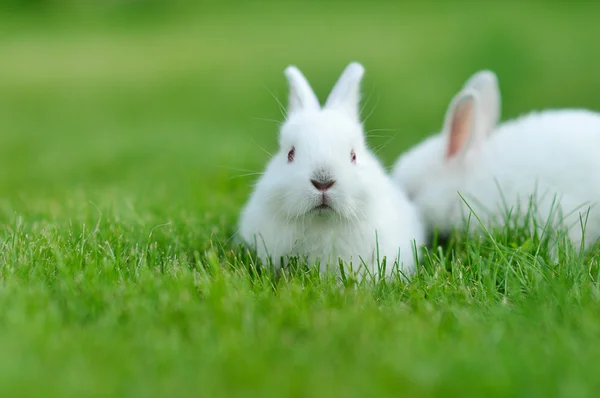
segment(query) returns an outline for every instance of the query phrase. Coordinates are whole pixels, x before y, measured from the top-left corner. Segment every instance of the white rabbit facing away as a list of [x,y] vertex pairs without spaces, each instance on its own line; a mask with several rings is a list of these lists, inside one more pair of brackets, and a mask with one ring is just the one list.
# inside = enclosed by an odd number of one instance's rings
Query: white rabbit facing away
[[496,126],[500,115],[500,95],[495,74],[489,71],[481,71],[472,76],[451,102],[445,118],[442,132],[426,140],[400,157],[394,166],[393,177],[421,210],[429,232],[437,227],[441,235],[447,235],[452,229],[462,227],[470,211],[465,201],[483,222],[505,222],[507,212],[534,209],[534,219],[539,229],[548,225],[554,228],[567,229],[570,240],[578,247],[583,242],[587,248],[600,237],[600,209],[595,206],[600,199],[600,158],[597,151],[600,146],[600,114],[585,110],[550,110],[532,113]]
[[269,258],[275,267],[286,264],[290,256],[306,259],[310,265],[319,262],[321,271],[338,268],[339,260],[351,265],[354,271],[361,269],[359,276],[365,277],[364,264],[369,268],[368,273],[377,277],[379,263],[386,257],[386,274],[390,274],[395,263],[404,274],[410,274],[416,267],[413,245],[418,247],[424,243],[424,229],[417,209],[385,172],[379,161],[368,149],[359,116],[360,84],[365,69],[359,63],[351,63],[344,71],[322,107],[305,77],[295,66],[289,66],[285,71],[290,91],[287,117],[280,130],[278,152],[272,157],[241,214],[240,221],[240,234],[244,241],[255,249],[265,265]]

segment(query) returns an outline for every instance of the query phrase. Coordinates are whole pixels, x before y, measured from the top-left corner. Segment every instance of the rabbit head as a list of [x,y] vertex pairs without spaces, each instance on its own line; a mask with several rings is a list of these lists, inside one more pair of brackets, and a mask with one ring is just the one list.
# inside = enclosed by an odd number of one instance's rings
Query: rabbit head
[[290,90],[287,117],[280,130],[278,152],[272,159],[264,176],[269,186],[269,205],[274,207],[274,214],[280,214],[288,219],[310,217],[331,217],[341,219],[356,217],[364,206],[372,193],[369,187],[369,170],[376,161],[366,147],[363,128],[359,118],[360,83],[365,70],[359,63],[351,63],[343,72],[327,99],[325,105],[321,107],[317,98],[303,74],[293,65],[285,70]]
[[472,156],[473,152],[468,149],[477,149],[489,134],[495,129],[500,117],[500,93],[496,76],[492,71],[484,70],[476,73],[465,83],[461,90],[453,99],[448,108],[441,133],[429,137],[399,157],[394,167],[393,174],[394,180],[400,184],[411,198],[418,196],[420,190],[430,184],[432,177],[444,172],[449,167],[462,167],[455,164],[465,162],[457,160]]

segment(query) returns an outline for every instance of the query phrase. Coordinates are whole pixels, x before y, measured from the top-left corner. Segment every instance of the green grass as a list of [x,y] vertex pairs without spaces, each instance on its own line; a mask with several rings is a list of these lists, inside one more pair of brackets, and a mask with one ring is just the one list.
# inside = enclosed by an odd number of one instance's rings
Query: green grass
[[135,6],[61,9],[54,13],[21,12],[0,18],[0,396],[80,397],[85,396],[260,396],[399,396],[422,397],[473,396],[573,397],[596,396],[600,383],[600,313],[599,264],[595,252],[582,256],[569,252],[556,265],[547,260],[547,248],[521,229],[494,230],[492,237],[470,240],[457,233],[446,247],[429,251],[419,274],[409,285],[399,282],[343,288],[330,277],[298,272],[281,279],[256,271],[249,255],[231,244],[238,213],[249,193],[254,177],[244,174],[261,170],[276,145],[277,125],[260,119],[282,120],[274,96],[285,102],[284,66],[297,63],[323,99],[346,63],[356,59],[366,66],[365,86],[367,130],[383,129],[368,140],[388,166],[399,153],[440,127],[447,102],[470,74],[481,68],[495,69],[501,81],[504,119],[538,108],[581,106],[600,110],[599,6],[590,3],[526,3],[392,6],[386,3],[264,4],[187,8],[181,1],[172,13],[163,13],[158,0],[147,13],[137,13]]

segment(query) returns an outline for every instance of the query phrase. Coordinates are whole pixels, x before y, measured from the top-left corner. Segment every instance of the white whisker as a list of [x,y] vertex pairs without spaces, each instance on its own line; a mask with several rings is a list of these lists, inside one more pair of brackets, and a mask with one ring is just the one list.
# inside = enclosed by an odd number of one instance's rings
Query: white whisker
[[363,119],[363,123],[366,123],[370,117],[371,117],[374,112],[376,108],[379,103],[379,99],[380,99],[379,95],[377,95],[377,99],[375,104],[371,110],[371,112]]
[[260,176],[264,174],[265,173],[259,172],[251,172],[253,173],[248,173],[235,176],[230,177],[229,180],[238,179],[236,178],[241,178],[258,175]]
[[279,107],[279,109],[284,119],[287,118],[287,112],[285,107],[275,94],[271,91],[265,86],[262,87],[274,98],[277,103]]
[[256,117],[252,117],[253,120],[261,121],[270,122],[274,123],[279,127],[284,123],[278,120],[267,118]]
[[216,167],[227,170],[234,171],[250,173],[254,173],[258,171],[255,170],[247,169],[230,167],[226,166],[220,166],[218,165],[214,167]]
[[273,157],[273,155],[268,151],[257,143],[257,142],[253,140],[255,139],[250,138],[250,139],[257,147],[263,151],[268,155],[271,157]]
[[391,137],[389,137],[391,138],[377,149],[373,151],[375,152],[373,153],[377,154],[388,145],[396,138],[399,133],[397,133]]
[[365,109],[368,105],[370,101],[372,94],[372,90],[367,97],[363,102],[363,104],[359,112],[359,114],[362,114]]

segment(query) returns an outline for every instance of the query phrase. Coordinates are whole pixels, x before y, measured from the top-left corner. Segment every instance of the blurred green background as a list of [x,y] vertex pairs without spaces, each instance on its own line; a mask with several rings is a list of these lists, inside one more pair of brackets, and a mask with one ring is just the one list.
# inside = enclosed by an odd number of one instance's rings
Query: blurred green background
[[405,304],[402,291],[392,291],[386,300],[364,294],[341,296],[335,285],[317,289],[300,287],[300,283],[264,291],[233,271],[205,280],[192,264],[227,264],[220,251],[210,249],[229,239],[255,176],[246,175],[261,170],[276,147],[277,124],[282,118],[276,97],[285,105],[288,93],[282,69],[293,63],[302,69],[322,101],[347,63],[358,60],[367,68],[363,88],[370,143],[389,167],[399,153],[440,128],[447,104],[468,77],[483,67],[497,72],[503,96],[503,120],[540,108],[580,107],[600,110],[600,2],[585,1],[419,2],[353,1],[337,2],[151,1],[4,0],[0,13],[0,226],[0,395],[91,396],[118,390],[127,397],[185,393],[188,385],[221,394],[262,391],[261,396],[321,391],[364,396],[370,391],[391,395],[408,385],[417,396],[452,395],[499,396],[507,392],[551,397],[556,383],[564,383],[563,397],[594,390],[597,359],[598,305],[570,306],[572,296],[589,297],[577,289],[565,288],[552,297],[532,278],[528,287],[545,311],[525,299],[511,312],[493,283],[483,286],[438,284],[437,289],[415,287]]
[[498,74],[503,97],[503,119],[535,109],[553,107],[587,107],[600,110],[600,31],[598,2],[382,2],[263,2],[105,1],[15,0],[4,4],[0,22],[0,190],[4,196],[61,195],[66,189],[117,189],[124,194],[163,193],[173,201],[189,198],[231,213],[239,207],[253,178],[229,178],[244,174],[235,169],[261,170],[268,156],[260,147],[272,152],[276,147],[277,124],[262,119],[282,120],[276,97],[285,105],[287,90],[282,71],[287,64],[296,64],[307,76],[323,100],[345,65],[354,60],[362,62],[367,71],[363,87],[368,130],[378,130],[370,143],[377,148],[394,139],[379,152],[388,166],[401,151],[440,128],[447,103],[468,77],[480,68],[490,68]]

